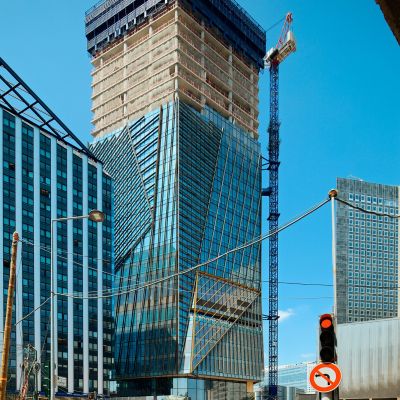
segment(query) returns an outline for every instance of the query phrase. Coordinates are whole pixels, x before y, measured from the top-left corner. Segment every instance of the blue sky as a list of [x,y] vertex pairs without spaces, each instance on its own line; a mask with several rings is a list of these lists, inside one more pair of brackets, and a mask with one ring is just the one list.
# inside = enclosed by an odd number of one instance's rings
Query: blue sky
[[[352,176],[368,181],[399,185],[400,127],[399,97],[400,91],[400,54],[399,47],[374,0],[363,1],[361,7],[359,1],[338,0],[334,2],[281,0],[237,0],[266,30],[291,10],[294,17],[294,28],[299,50],[280,67],[281,171],[280,192],[281,223],[286,222],[326,197],[337,176],[345,177]],[[90,141],[90,60],[86,52],[83,21],[84,13],[94,2],[86,0],[57,1],[51,0],[2,0],[2,37],[0,44],[0,54],[83,141]],[[330,206],[324,208],[280,235],[280,281],[332,283]],[[328,287],[316,287],[280,285],[280,364],[315,358],[317,316],[332,309],[332,289]],[[266,154],[269,94],[269,74],[264,71],[260,84],[260,137]],[[279,27],[268,32],[268,49],[276,43],[280,31]],[[264,280],[267,276],[268,260],[263,258]],[[265,300],[264,313],[268,311]],[[267,298],[267,286],[263,295]],[[268,215],[265,207],[264,218]]]

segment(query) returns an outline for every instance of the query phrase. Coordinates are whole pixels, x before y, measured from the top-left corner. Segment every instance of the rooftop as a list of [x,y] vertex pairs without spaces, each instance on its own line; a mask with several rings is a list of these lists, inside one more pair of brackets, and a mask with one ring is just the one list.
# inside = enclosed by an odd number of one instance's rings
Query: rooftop
[[[122,0],[100,0],[94,5],[85,12],[86,22],[90,21],[92,19],[103,11],[108,9]],[[255,25],[262,31],[265,33],[263,28],[257,22],[244,8],[239,5],[236,0],[228,0],[233,6],[239,10]]]
[[88,42],[87,48],[89,53],[94,56],[100,51],[116,40],[145,23],[150,17],[155,16],[167,8],[177,4],[186,8],[204,20],[205,24],[218,32],[220,36],[236,50],[244,55],[251,63],[256,64],[259,68],[263,68],[263,58],[265,54],[266,38],[266,31],[234,0],[101,0],[86,12],[85,17],[86,35]]
[[40,129],[54,136],[58,139],[72,146],[78,151],[85,154],[97,162],[96,158],[89,150],[53,112],[1,57],[0,59],[0,106],[7,110],[16,116],[25,120],[36,126]]

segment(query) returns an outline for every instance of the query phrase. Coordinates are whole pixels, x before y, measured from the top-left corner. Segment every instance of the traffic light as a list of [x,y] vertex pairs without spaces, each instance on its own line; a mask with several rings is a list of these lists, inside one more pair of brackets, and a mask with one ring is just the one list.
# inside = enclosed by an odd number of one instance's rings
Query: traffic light
[[321,362],[326,363],[335,363],[337,359],[336,350],[336,338],[334,322],[333,316],[330,314],[324,314],[320,316],[319,323],[319,350],[320,358]]

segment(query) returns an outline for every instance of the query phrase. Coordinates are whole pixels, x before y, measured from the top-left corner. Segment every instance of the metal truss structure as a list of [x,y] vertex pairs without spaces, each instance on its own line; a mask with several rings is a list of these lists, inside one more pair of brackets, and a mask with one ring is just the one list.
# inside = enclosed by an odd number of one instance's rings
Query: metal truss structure
[[13,114],[34,124],[53,135],[58,139],[66,142],[76,148],[76,150],[85,154],[97,162],[96,158],[89,150],[54,113],[36,94],[15,72],[1,57],[0,60],[0,105],[7,109]]
[[[278,228],[279,212],[278,194],[279,182],[279,126],[280,126],[278,114],[279,94],[279,64],[272,64],[270,70],[270,123],[268,131],[269,133],[269,186],[270,190],[269,201],[269,232],[276,232]],[[268,317],[269,323],[269,395],[273,400],[277,396],[278,374],[278,305],[278,234],[273,234],[269,241],[269,313]]]
[[269,231],[272,235],[269,241],[269,313],[267,318],[269,322],[269,374],[268,372],[269,387],[268,396],[269,400],[276,400],[278,396],[277,392],[278,386],[278,321],[279,317],[278,312],[278,279],[279,275],[278,264],[278,233],[277,235],[279,216],[279,168],[280,164],[279,157],[280,140],[279,131],[280,126],[279,117],[279,65],[283,61],[292,53],[296,50],[296,44],[291,27],[293,19],[290,11],[286,16],[280,37],[276,46],[268,51],[264,59],[265,65],[270,71],[270,122],[268,130],[269,136],[268,148],[269,154],[269,162],[268,166],[269,174],[269,188],[263,191],[263,196],[269,196]]
[[[243,326],[252,325],[259,323],[259,316],[250,311],[255,301],[261,296],[261,291],[217,276],[202,272],[197,272],[196,277],[192,311],[193,315],[192,352],[191,357],[191,374],[200,364],[212,350],[215,346],[219,344],[227,333],[238,323]],[[198,318],[202,316],[207,317],[207,322],[200,322]]]

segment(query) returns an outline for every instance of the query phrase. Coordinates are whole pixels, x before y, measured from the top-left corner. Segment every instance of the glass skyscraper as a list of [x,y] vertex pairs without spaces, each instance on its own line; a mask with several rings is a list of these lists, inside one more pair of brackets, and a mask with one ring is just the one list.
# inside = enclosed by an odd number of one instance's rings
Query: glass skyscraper
[[[18,248],[16,286],[11,340],[8,391],[20,390],[23,383],[22,367],[25,347],[30,344],[36,349],[38,360],[41,364],[38,385],[42,390],[49,377],[50,341],[50,302],[45,300],[50,297],[51,220],[59,217],[87,215],[91,209],[101,209],[106,215],[106,221],[99,225],[85,219],[54,224],[54,253],[55,290],[58,294],[55,309],[56,318],[54,343],[57,356],[56,374],[59,378],[56,390],[59,395],[94,392],[103,393],[103,388],[107,388],[113,361],[111,346],[113,323],[111,300],[94,297],[112,288],[113,269],[112,244],[112,181],[101,164],[29,88],[4,61],[0,59],[0,277],[0,323],[3,328],[8,291],[10,251],[13,231],[17,231],[21,239]],[[3,331],[0,337],[3,344]]]
[[398,266],[399,254],[399,219],[393,217],[399,214],[399,187],[365,182],[358,179],[351,179],[337,178],[338,196],[344,200],[370,212],[366,213],[338,202],[336,219],[337,239],[337,293],[338,323],[344,323],[382,318],[395,317],[399,315],[399,270]]
[[120,394],[131,396],[174,396],[180,399],[244,399],[262,377],[263,359],[261,297],[260,242],[252,243],[261,233],[261,154],[258,139],[258,76],[265,52],[265,31],[233,0],[199,0],[125,1],[98,2],[86,15],[86,31],[93,67],[93,142],[91,149],[104,164],[115,184],[115,261],[119,295],[116,302],[115,365]]

